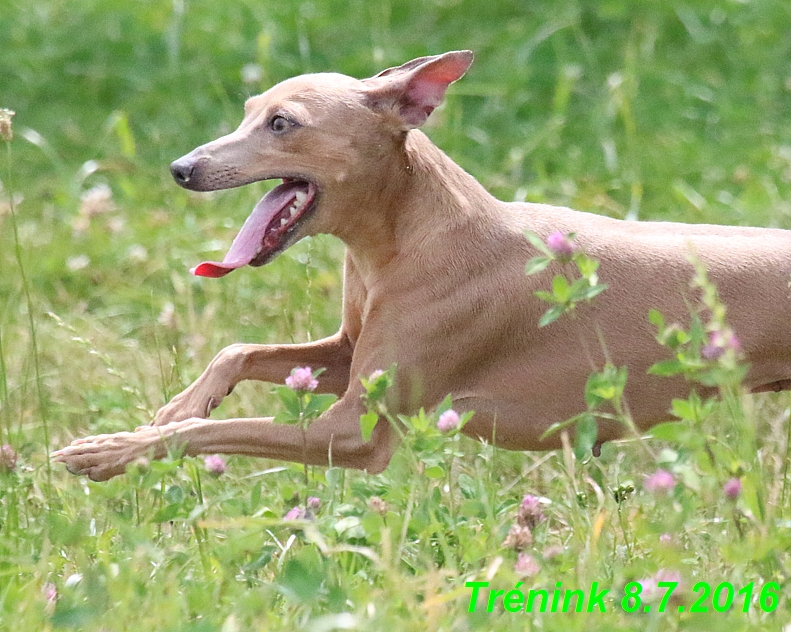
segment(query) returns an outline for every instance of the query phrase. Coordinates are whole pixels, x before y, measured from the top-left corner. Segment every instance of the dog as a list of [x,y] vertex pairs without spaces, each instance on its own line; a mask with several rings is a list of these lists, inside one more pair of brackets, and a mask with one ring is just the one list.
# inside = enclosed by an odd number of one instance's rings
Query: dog
[[[668,357],[647,317],[650,309],[659,309],[671,323],[689,320],[687,297],[694,268],[688,257],[691,246],[717,286],[749,369],[743,384],[752,391],[791,389],[791,230],[623,221],[543,204],[500,202],[448,157],[418,129],[441,103],[449,85],[463,76],[474,59],[469,50],[414,59],[363,81],[332,72],[294,77],[246,101],[244,118],[236,131],[200,147],[170,165],[177,184],[194,191],[225,189],[274,178],[283,180],[256,205],[222,262],[202,262],[192,273],[217,278],[246,265],[262,266],[304,236],[329,233],[346,243],[341,328],[335,335],[304,345],[234,345],[222,350],[193,384],[158,411],[152,425],[128,432],[82,438],[51,455],[73,472],[101,481],[120,474],[139,456],[165,457],[168,445],[180,445],[187,455],[226,453],[363,469],[375,474],[385,470],[398,443],[396,430],[381,418],[367,442],[361,437],[360,416],[365,413],[360,377],[397,365],[389,406],[394,414],[434,407],[449,393],[455,410],[476,412],[462,432],[512,450],[542,450],[560,448],[558,433],[541,438],[549,426],[586,410],[584,393],[587,376],[608,361],[630,369],[624,396],[638,430],[669,419],[671,400],[688,396],[691,386],[681,377],[659,377],[646,372],[653,364]],[[299,427],[271,423],[271,418],[206,419],[242,379],[281,383],[298,365],[324,369],[317,391],[337,394],[339,399],[303,432]],[[604,295],[545,328],[537,325],[546,306],[533,293],[548,287],[559,263],[540,274],[526,276],[525,263],[540,253],[524,237],[527,229],[544,239],[554,232],[575,233],[578,246],[600,262],[600,280],[610,286]],[[603,419],[599,421],[598,442],[622,435],[622,425]]]

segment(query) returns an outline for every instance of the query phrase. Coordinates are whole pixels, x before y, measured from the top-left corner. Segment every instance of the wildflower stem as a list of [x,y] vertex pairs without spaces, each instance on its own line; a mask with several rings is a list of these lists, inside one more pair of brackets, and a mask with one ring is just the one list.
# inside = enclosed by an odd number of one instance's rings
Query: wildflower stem
[[400,536],[399,544],[397,552],[396,559],[401,559],[407,536],[415,501],[415,493],[420,481],[417,476],[412,476],[415,480],[415,484],[411,485],[409,494],[408,501]]
[[[446,469],[448,492],[448,507],[451,524],[455,524],[455,516],[454,493],[452,482],[452,470],[454,458],[454,454],[452,451],[446,465]],[[458,440],[454,436],[454,442]]]
[[9,200],[9,208],[14,244],[15,256],[19,269],[26,301],[32,350],[32,354],[36,384],[39,413],[41,417],[44,442],[48,488],[51,487],[51,477],[50,444],[49,431],[39,363],[39,358],[33,305],[28,282],[24,267],[16,217],[14,197],[11,184],[12,164],[12,158],[10,141],[6,141],[7,173],[7,193]]
[[202,491],[202,484],[200,476],[200,472],[199,468],[194,465],[194,463],[190,463],[190,468],[198,500],[201,505],[204,504],[204,499]]
[[139,527],[141,523],[140,518],[140,510],[139,493],[139,489],[136,487],[134,491],[135,506],[136,526]]
[[617,508],[618,517],[620,526],[622,531],[627,554],[627,559],[631,561],[633,554],[633,546],[629,539],[629,530],[624,516],[622,510],[622,503],[618,503]]
[[[2,326],[0,326],[0,408],[2,408],[5,423],[0,428],[0,444],[6,443],[11,444],[11,421],[9,395],[7,379],[7,372],[2,339]],[[3,439],[3,428],[5,428],[6,436],[5,442]]]
[[786,420],[786,433],[785,456],[783,470],[781,499],[780,506],[783,513],[783,517],[785,517],[786,503],[786,497],[788,485],[789,465],[789,460],[791,457],[791,420]]
[[197,544],[204,572],[207,578],[211,576],[211,567],[205,545],[205,533],[197,524],[193,524],[192,527]]
[[305,418],[305,395],[300,395],[298,399],[299,403],[299,424],[301,429],[303,448],[303,467],[305,488],[306,510],[307,508],[307,491],[309,484],[309,475],[307,461],[307,442],[306,431],[310,421]]
[[307,285],[306,290],[306,315],[307,325],[306,330],[308,343],[312,341],[313,318],[312,299],[313,282],[311,272],[312,259],[313,239],[309,238],[307,240],[308,244],[307,244],[305,268],[305,272]]
[[309,485],[309,474],[307,460],[307,448],[306,429],[304,424],[301,429],[302,430],[303,448],[303,465],[304,477],[306,493],[306,504],[307,502],[307,489]]
[[[156,510],[161,509],[164,503],[165,493],[165,482],[164,477],[160,480],[160,493],[157,498]],[[157,538],[160,538],[162,535],[162,522],[157,522]]]
[[396,418],[389,414],[385,407],[380,405],[378,413],[381,417],[385,417],[391,427],[395,430],[399,437],[400,444],[404,446],[406,452],[410,457],[413,472],[417,472],[419,467],[420,462],[418,457],[415,453],[411,442],[407,440],[407,436],[402,427]]
[[741,516],[738,508],[734,505],[732,512],[732,516],[734,525],[742,542],[745,538],[745,534],[741,522]]
[[[641,432],[637,428],[633,421],[625,395],[622,392],[613,403],[616,413],[615,420],[624,425],[641,446],[646,452],[651,460],[656,460],[657,456],[651,448]],[[596,327],[596,333],[600,347],[604,353],[608,362],[611,362],[609,351],[605,341],[604,334],[597,322]],[[580,329],[580,337],[582,341],[584,334],[581,327],[578,322]]]

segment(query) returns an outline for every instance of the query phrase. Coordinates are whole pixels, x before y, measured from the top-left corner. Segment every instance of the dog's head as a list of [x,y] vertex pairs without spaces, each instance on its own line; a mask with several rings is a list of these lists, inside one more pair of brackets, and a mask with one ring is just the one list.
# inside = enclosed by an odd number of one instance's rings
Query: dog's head
[[461,77],[473,62],[471,51],[456,51],[437,56],[415,59],[399,67],[390,68],[369,79],[359,80],[340,74],[312,74],[289,79],[246,101],[244,119],[236,131],[198,148],[169,166],[176,182],[189,190],[204,191],[231,188],[261,180],[282,179],[282,183],[265,195],[253,209],[222,263],[203,262],[192,271],[199,276],[220,277],[243,265],[262,265],[303,236],[334,231],[347,209],[364,204],[376,192],[387,187],[389,161],[396,157],[408,131],[421,125],[441,102],[449,84]]

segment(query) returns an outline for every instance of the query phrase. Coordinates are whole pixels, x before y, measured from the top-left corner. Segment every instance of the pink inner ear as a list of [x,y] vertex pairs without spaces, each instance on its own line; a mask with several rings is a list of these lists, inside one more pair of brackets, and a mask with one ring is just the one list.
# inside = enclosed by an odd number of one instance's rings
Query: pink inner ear
[[407,90],[407,95],[408,101],[414,105],[428,107],[432,110],[442,102],[449,83],[433,82],[429,80],[416,80],[411,83]]
[[462,77],[473,61],[472,51],[453,51],[442,55],[415,59],[399,67],[385,70],[368,80],[370,103],[379,107],[394,108],[407,128],[418,127],[423,124],[431,113],[442,101],[449,84]]
[[409,125],[418,126],[422,125],[435,108],[440,105],[442,101],[447,88],[447,84],[437,84],[421,81],[409,86],[407,90],[405,102],[400,109],[400,113],[402,117]]
[[466,71],[472,61],[471,56],[442,56],[412,71],[412,75],[408,81],[404,95],[404,101],[401,107],[401,115],[407,124],[414,126],[422,125],[434,109],[441,104],[449,84],[459,79]]

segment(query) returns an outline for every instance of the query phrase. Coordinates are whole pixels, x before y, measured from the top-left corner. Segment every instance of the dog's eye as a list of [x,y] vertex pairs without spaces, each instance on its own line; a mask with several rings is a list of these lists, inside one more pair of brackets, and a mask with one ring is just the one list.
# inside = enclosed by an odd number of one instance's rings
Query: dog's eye
[[292,127],[292,122],[288,119],[281,115],[274,115],[270,121],[269,125],[271,130],[276,133],[280,133],[284,132],[288,130]]

